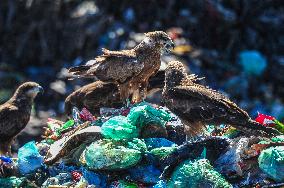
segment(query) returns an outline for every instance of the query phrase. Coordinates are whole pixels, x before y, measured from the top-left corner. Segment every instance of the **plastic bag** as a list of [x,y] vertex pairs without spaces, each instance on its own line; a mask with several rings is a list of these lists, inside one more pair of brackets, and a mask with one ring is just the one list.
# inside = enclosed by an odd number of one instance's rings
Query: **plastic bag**
[[135,138],[138,137],[139,133],[137,127],[129,123],[127,118],[123,116],[116,116],[111,118],[103,124],[101,128],[103,136],[106,138],[110,138],[114,140],[129,139]]
[[273,180],[281,182],[284,181],[284,146],[279,146],[275,147],[271,147],[267,149],[262,151],[258,159],[259,165],[259,166],[263,172],[264,172],[272,178]]
[[32,172],[41,167],[41,166],[43,162],[43,158],[39,153],[37,146],[36,146],[34,141],[30,141],[32,142],[29,142],[19,149],[18,154],[18,164],[19,170],[21,174],[27,174]]
[[138,139],[134,139],[135,142],[121,142],[105,139],[94,142],[83,151],[80,161],[85,162],[87,166],[91,169],[103,169],[107,170],[114,169],[123,169],[128,168],[135,165],[140,161],[142,157],[142,153],[141,151],[145,150],[146,146],[142,141]]
[[232,188],[233,186],[231,185],[212,167],[207,159],[201,159],[195,161],[187,160],[185,161],[176,168],[171,177],[171,179],[168,185],[169,188],[173,188],[177,187],[182,188],[197,188],[204,187],[225,188]]
[[148,165],[144,166],[137,166],[129,169],[128,171],[132,180],[149,184],[157,183],[160,179],[159,178],[161,174],[161,171],[156,168],[155,166],[151,165]]
[[171,118],[170,114],[164,111],[165,110],[160,110],[156,109],[150,105],[147,104],[139,106],[135,107],[134,107],[131,109],[127,117],[132,124],[135,125],[140,128],[148,124],[152,124],[156,125],[165,126],[166,122],[170,120]]

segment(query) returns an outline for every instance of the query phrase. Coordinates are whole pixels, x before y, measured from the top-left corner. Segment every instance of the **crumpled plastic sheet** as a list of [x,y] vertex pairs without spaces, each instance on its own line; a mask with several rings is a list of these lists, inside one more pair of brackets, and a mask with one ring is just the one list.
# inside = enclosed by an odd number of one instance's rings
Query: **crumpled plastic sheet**
[[196,188],[205,187],[226,188],[233,188],[233,186],[231,185],[212,167],[207,159],[200,159],[195,161],[187,160],[180,164],[173,173],[169,182],[168,185],[169,188],[173,188],[177,187],[182,188]]
[[43,163],[43,158],[39,153],[39,151],[34,141],[33,141],[26,143],[24,146],[19,149],[18,156],[18,164],[19,170],[21,174],[27,174],[32,172],[41,167]]
[[135,125],[140,128],[148,124],[152,124],[156,125],[165,126],[166,122],[170,120],[172,118],[170,115],[170,114],[163,110],[157,109],[146,103],[141,103],[134,107],[132,108],[129,113],[127,117],[132,124]]
[[152,184],[156,183],[161,179],[159,178],[162,172],[154,166],[152,165],[144,165],[142,166],[138,166],[128,169],[129,174],[131,179],[137,182],[142,182],[148,184]]
[[107,177],[104,175],[91,171],[86,168],[82,166],[81,167],[75,166],[68,166],[63,163],[58,163],[60,164],[49,167],[49,173],[51,177],[58,177],[58,174],[61,173],[67,173],[78,172],[82,174],[83,178],[87,181],[89,185],[93,185],[99,187],[106,187],[106,183]]
[[219,157],[215,162],[216,169],[223,174],[225,174],[229,176],[237,175],[238,176],[242,176],[243,172],[242,171],[241,165],[242,161],[242,156],[244,153],[245,148],[249,147],[248,146],[249,140],[248,138],[241,138],[237,143],[236,145],[232,146],[231,147],[227,152]]
[[142,152],[145,152],[147,149],[145,143],[141,140],[136,138],[131,141],[127,142],[128,141],[115,141],[107,139],[101,140],[94,142],[89,146],[85,150],[82,154],[81,158],[81,162],[86,164],[90,169],[97,169],[95,170],[104,169],[124,169],[136,165],[142,158]]
[[267,149],[262,151],[258,159],[259,165],[259,166],[263,172],[264,171],[267,174],[274,180],[280,182],[284,181],[284,146],[279,146],[275,147],[271,147]]
[[[247,178],[240,181],[238,185],[251,185],[260,182],[265,184],[266,173],[275,180],[280,181],[267,171],[259,175],[257,170],[250,176],[246,170],[242,173],[244,165],[243,161],[256,156],[267,147],[283,144],[283,135],[270,139],[264,139],[261,143],[259,138],[252,138],[253,143],[250,142],[251,138],[243,138],[227,139],[226,128],[220,127],[222,137],[215,136],[201,137],[185,142],[185,137],[181,123],[177,117],[165,108],[157,108],[144,102],[133,106],[109,111],[110,116],[94,117],[87,111],[74,109],[75,116],[66,122],[49,119],[49,132],[47,138],[36,145],[32,142],[25,145],[19,150],[18,159],[20,171],[25,177],[20,186],[33,182],[42,187],[56,186],[83,187],[118,187],[125,188],[152,187],[156,188],[181,187],[233,187],[218,173],[221,172],[231,183],[233,171],[239,177],[245,174]],[[70,153],[64,150],[58,159],[60,163],[42,165],[42,156],[46,156],[53,147],[50,147],[54,141],[68,136],[74,136],[74,141],[80,145],[76,151]],[[4,184],[19,183],[21,179],[0,179]],[[1,155],[0,160],[4,165],[10,164],[11,159]],[[87,135],[91,135],[92,139],[97,134],[101,135],[89,142],[85,141]],[[154,130],[162,131],[166,130],[166,134],[156,135]],[[272,168],[282,171],[278,164]],[[247,164],[259,165],[255,159],[254,162]],[[141,132],[151,132],[147,136]],[[264,160],[266,166],[271,164]],[[94,131],[97,127],[101,131]],[[50,138],[53,134],[57,138]],[[59,143],[58,152],[61,152]],[[68,145],[72,148],[74,143]],[[83,134],[77,134],[82,130]],[[267,155],[262,159],[268,159]],[[273,156],[279,162],[279,158]],[[215,169],[210,165],[214,164]]]
[[137,127],[133,125],[128,121],[127,117],[123,116],[116,116],[111,118],[102,125],[102,133],[105,138],[109,138],[115,140],[128,139],[137,138],[139,134],[139,131]]

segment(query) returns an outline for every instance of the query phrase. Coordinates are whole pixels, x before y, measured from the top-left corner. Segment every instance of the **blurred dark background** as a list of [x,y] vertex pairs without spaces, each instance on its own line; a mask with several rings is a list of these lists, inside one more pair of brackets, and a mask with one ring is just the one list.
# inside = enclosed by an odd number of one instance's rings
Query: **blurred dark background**
[[[24,81],[31,80],[40,83],[45,89],[45,94],[37,98],[31,123],[22,134],[22,139],[30,139],[39,134],[42,126],[48,117],[63,117],[63,106],[65,97],[75,89],[93,80],[67,80],[66,75],[66,68],[76,65],[82,64],[100,54],[103,47],[113,50],[131,48],[143,39],[143,32],[158,30],[166,30],[174,40],[177,46],[172,54],[163,55],[163,69],[168,61],[178,59],[186,64],[191,72],[205,78],[206,84],[225,93],[235,102],[248,111],[251,116],[255,117],[258,111],[264,113],[272,115],[281,120],[284,118],[284,27],[284,5],[283,0],[142,0],[35,0],[0,0],[0,103],[3,103],[10,98],[17,86]],[[154,101],[158,101],[158,95],[154,95]]]

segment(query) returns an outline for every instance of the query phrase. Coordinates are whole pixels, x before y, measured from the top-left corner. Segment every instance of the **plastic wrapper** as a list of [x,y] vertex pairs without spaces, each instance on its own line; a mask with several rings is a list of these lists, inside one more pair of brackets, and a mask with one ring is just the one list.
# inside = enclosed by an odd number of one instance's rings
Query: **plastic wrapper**
[[18,150],[18,164],[19,170],[21,174],[25,174],[30,173],[41,167],[43,163],[43,158],[39,153],[37,146],[36,146],[34,141],[33,141],[26,144]]
[[120,142],[105,139],[94,142],[89,146],[86,149],[83,153],[81,157],[81,161],[87,165],[91,169],[97,169],[95,170],[103,169],[107,170],[114,169],[123,169],[128,168],[137,164],[141,160],[142,156],[142,152],[146,150],[146,146],[144,142],[138,139],[134,139],[133,141],[127,142],[126,141]]
[[262,151],[258,159],[259,165],[259,166],[263,172],[264,172],[268,175],[274,180],[280,182],[284,181],[284,146],[279,146],[275,147],[271,147],[267,149]]
[[95,119],[93,115],[85,108],[83,108],[80,113],[81,114],[79,114],[81,119],[85,121],[95,121]]
[[110,188],[138,188],[138,185],[134,183],[127,182],[123,180],[119,180],[114,182],[110,185]]
[[177,150],[178,149],[174,146],[170,147],[161,147],[152,149],[150,152],[152,154],[158,158],[161,159],[167,156]]
[[137,106],[132,108],[129,113],[127,117],[132,124],[135,125],[140,128],[146,125],[152,124],[156,125],[165,126],[166,122],[170,120],[171,118],[170,114],[166,112],[163,110],[156,109],[150,105],[146,103],[147,104],[142,103]]
[[176,144],[175,143],[164,138],[148,138],[143,140],[145,141],[145,142],[147,146],[148,150],[150,150],[156,148],[165,147],[169,147],[176,146]]
[[148,165],[144,166],[137,166],[129,169],[128,171],[131,179],[137,182],[140,182],[148,184],[152,184],[156,183],[160,180],[159,177],[161,175],[161,171],[154,166],[152,165]]
[[242,155],[243,157],[245,148],[247,148],[249,143],[249,139],[245,138],[241,138],[238,142],[230,147],[226,153],[222,155],[216,160],[215,165],[217,170],[223,174],[225,174],[228,176],[242,176],[243,174],[242,168],[241,165],[243,160]]
[[167,184],[166,181],[162,180],[161,180],[157,182],[158,183],[154,185],[153,188],[167,188]]
[[129,139],[135,138],[138,137],[139,133],[137,127],[129,123],[128,119],[126,117],[122,116],[116,116],[112,118],[111,118],[102,125],[102,133],[105,138],[110,138],[114,140]]
[[4,187],[8,188],[13,187],[21,187],[23,184],[25,180],[25,178],[24,177],[20,178],[12,176],[13,177],[5,178],[0,178],[0,187]]
[[173,173],[169,182],[168,185],[169,188],[173,188],[177,187],[182,188],[196,188],[205,187],[226,188],[232,188],[233,186],[231,185],[216,171],[214,169],[210,164],[208,160],[204,159],[199,159],[201,160],[193,161],[187,160],[180,164]]
[[13,162],[11,158],[9,157],[4,156],[0,156],[0,160],[3,162],[8,163],[12,163]]

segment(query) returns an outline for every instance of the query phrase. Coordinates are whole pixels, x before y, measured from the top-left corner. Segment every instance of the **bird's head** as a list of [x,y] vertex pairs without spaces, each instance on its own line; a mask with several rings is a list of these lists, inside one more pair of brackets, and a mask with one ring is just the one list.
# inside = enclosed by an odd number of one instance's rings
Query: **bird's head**
[[168,66],[165,71],[165,86],[168,87],[173,87],[181,85],[182,81],[187,78],[187,74],[186,70],[184,66],[181,62],[177,61],[172,61],[170,62],[169,62]]
[[21,85],[20,85],[16,91],[15,96],[16,94],[17,98],[21,98],[32,99],[32,100],[36,97],[38,93],[43,93],[44,90],[43,89],[38,83],[32,82],[26,82]]
[[174,44],[172,40],[165,32],[161,31],[153,31],[155,32],[151,32],[145,33],[146,38],[143,41],[147,44],[152,46],[161,50],[161,52],[165,52],[164,51],[168,53],[174,48]]

